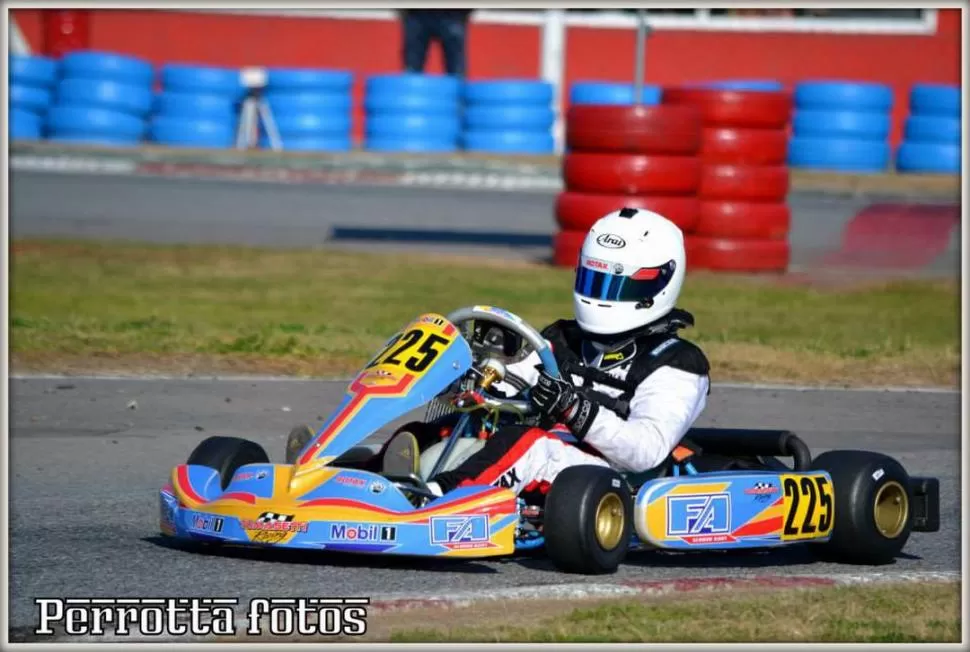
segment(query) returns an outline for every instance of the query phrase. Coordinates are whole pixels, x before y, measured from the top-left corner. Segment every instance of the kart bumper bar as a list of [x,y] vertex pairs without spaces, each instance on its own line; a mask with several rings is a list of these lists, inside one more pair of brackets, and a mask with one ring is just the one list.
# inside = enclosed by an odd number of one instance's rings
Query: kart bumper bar
[[938,478],[922,477],[910,477],[910,485],[912,490],[913,532],[937,532],[940,528],[939,483]]

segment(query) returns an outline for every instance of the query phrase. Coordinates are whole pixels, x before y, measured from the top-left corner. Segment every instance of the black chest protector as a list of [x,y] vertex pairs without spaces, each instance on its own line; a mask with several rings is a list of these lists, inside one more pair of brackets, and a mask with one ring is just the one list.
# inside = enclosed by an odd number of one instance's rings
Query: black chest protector
[[[640,384],[660,367],[668,366],[698,375],[709,375],[710,365],[704,353],[694,344],[678,337],[677,330],[694,324],[693,316],[684,310],[675,309],[667,317],[644,328],[634,335],[622,346],[605,352],[599,368],[588,366],[588,362],[600,355],[578,325],[575,320],[558,320],[540,333],[552,344],[552,352],[565,379],[572,375],[583,378],[582,392],[588,397],[625,419],[630,415],[629,403]],[[590,388],[595,383],[613,388],[621,392],[616,398]],[[618,378],[610,374],[609,369],[627,369],[625,378]]]

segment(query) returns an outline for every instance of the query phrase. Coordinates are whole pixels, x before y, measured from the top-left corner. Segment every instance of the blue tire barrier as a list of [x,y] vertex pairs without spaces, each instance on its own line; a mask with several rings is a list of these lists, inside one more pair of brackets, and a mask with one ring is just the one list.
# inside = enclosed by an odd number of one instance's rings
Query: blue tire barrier
[[49,111],[47,117],[47,126],[52,136],[66,137],[79,136],[99,138],[121,142],[136,142],[141,140],[144,135],[146,125],[144,120],[126,113],[100,108],[54,105]]
[[795,136],[805,137],[864,139],[883,140],[888,137],[891,127],[890,114],[877,112],[795,110],[792,121],[792,128]]
[[323,92],[292,92],[268,91],[264,96],[272,111],[284,113],[305,112],[350,112],[352,108],[352,99],[349,93]]
[[365,96],[376,94],[405,95],[420,95],[457,100],[462,85],[457,78],[449,76],[404,73],[406,74],[378,75],[369,77],[365,83]]
[[961,90],[959,86],[938,84],[914,84],[911,89],[909,101],[911,112],[920,115],[943,116],[961,118]]
[[238,69],[180,64],[166,64],[161,69],[161,79],[163,88],[168,91],[200,93],[221,95],[240,100],[246,91],[242,83],[241,74]]
[[370,151],[385,152],[409,152],[432,153],[448,153],[458,151],[457,139],[435,138],[423,138],[406,136],[396,137],[369,137],[365,139],[365,148]]
[[180,117],[156,116],[152,121],[149,134],[152,141],[169,146],[208,148],[230,148],[234,146],[236,136],[235,123],[220,120],[184,118]]
[[914,172],[948,174],[961,174],[961,149],[959,145],[932,143],[903,142],[897,150],[896,167],[900,172]]
[[14,84],[46,88],[52,87],[56,83],[58,76],[58,62],[52,58],[37,56],[9,55],[8,60],[10,84]]
[[9,103],[10,107],[30,111],[34,113],[41,114],[45,113],[48,109],[51,103],[52,97],[52,93],[45,89],[37,87],[18,84],[11,84],[9,87]]
[[520,154],[533,154],[537,155],[553,153],[555,144],[553,136],[548,133],[505,131],[468,131],[463,134],[463,145],[466,150],[476,152]]
[[[633,84],[605,82],[576,82],[571,86],[569,98],[570,104],[589,105],[634,105],[635,89]],[[649,85],[642,86],[641,103],[645,105],[655,105],[661,103],[662,90],[659,86]]]
[[11,108],[9,112],[9,138],[12,140],[36,140],[42,138],[42,118],[37,114],[27,110],[16,108]]
[[[318,151],[341,152],[350,151],[352,147],[351,136],[319,137],[280,137],[284,150],[293,151]],[[259,146],[264,149],[272,149],[267,135],[261,134],[259,141]]]
[[239,117],[235,102],[227,96],[198,93],[189,93],[166,91],[155,95],[154,113],[172,117],[199,119],[210,119],[220,121],[232,121]]
[[549,106],[553,98],[553,88],[551,84],[543,81],[525,80],[504,80],[500,81],[479,81],[467,82],[464,87],[464,99],[468,104],[477,105],[527,104]]
[[750,80],[739,79],[735,80],[719,80],[706,82],[699,84],[700,87],[714,89],[724,90],[747,91],[776,92],[784,90],[784,85],[780,82],[776,80]]
[[513,105],[475,105],[467,108],[464,113],[464,124],[468,130],[549,131],[555,122],[555,112],[550,108],[532,105],[519,106]]
[[267,72],[267,90],[289,91],[293,92],[306,91],[336,93],[350,93],[353,81],[353,74],[347,71],[335,70],[313,69],[270,68]]
[[888,142],[869,140],[808,138],[795,136],[789,140],[788,165],[793,168],[851,172],[882,172],[888,168],[890,161],[890,147]]
[[367,135],[380,139],[389,138],[407,138],[414,137],[422,140],[439,136],[443,139],[457,139],[461,128],[460,122],[457,115],[447,116],[431,114],[409,113],[400,114],[379,114],[368,116],[365,122],[365,130]]
[[390,113],[413,112],[443,114],[456,115],[459,110],[457,98],[428,95],[412,94],[396,95],[392,93],[381,92],[366,96],[364,100],[364,108],[367,113]]
[[957,145],[961,144],[962,124],[960,119],[927,115],[911,115],[905,120],[904,135],[904,141],[923,143],[937,143]]
[[87,106],[123,112],[142,117],[152,111],[153,95],[149,87],[126,84],[113,81],[69,78],[61,81],[57,88],[57,100],[60,105]]
[[282,137],[320,137],[339,136],[349,134],[351,127],[351,116],[344,113],[308,113],[274,114],[277,129]]
[[108,80],[135,85],[150,86],[154,83],[154,67],[148,62],[138,58],[111,53],[95,51],[75,51],[64,56],[61,61],[61,73],[63,78],[74,78]]
[[875,83],[834,81],[801,82],[795,86],[794,101],[796,109],[840,110],[857,111],[887,112],[891,110],[893,103],[893,91],[888,85]]

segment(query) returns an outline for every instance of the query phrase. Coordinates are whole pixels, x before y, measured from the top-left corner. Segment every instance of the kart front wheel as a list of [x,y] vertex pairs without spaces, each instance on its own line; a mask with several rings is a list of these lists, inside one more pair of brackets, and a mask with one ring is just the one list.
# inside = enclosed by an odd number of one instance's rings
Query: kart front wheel
[[186,464],[206,466],[219,472],[222,490],[226,488],[238,469],[248,464],[261,463],[269,463],[269,458],[262,446],[255,442],[236,437],[212,436],[202,441],[189,456]]
[[900,463],[891,457],[876,452],[845,450],[837,450],[820,454],[812,463],[813,469],[829,472],[832,479],[834,495],[834,518],[832,534],[829,542],[817,544],[819,556],[826,560],[850,564],[879,565],[891,563],[904,547],[912,531],[914,514],[912,490],[909,476]]
[[543,520],[543,531],[547,553],[555,566],[563,572],[586,574],[605,574],[615,572],[626,555],[631,537],[633,501],[624,481],[616,471],[605,467],[585,465],[565,469],[556,477],[547,496]]

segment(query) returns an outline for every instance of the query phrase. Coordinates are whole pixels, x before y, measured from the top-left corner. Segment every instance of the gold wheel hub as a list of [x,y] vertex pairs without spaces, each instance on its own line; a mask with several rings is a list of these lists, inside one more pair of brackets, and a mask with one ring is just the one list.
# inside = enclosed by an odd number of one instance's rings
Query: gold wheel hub
[[904,529],[908,516],[909,507],[907,494],[904,488],[896,481],[886,483],[880,488],[875,497],[874,516],[877,527],[883,536],[891,539],[897,537]]
[[595,520],[596,538],[600,546],[605,550],[614,550],[619,544],[623,534],[625,523],[625,515],[622,501],[618,495],[613,492],[604,496],[597,505]]

